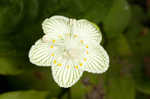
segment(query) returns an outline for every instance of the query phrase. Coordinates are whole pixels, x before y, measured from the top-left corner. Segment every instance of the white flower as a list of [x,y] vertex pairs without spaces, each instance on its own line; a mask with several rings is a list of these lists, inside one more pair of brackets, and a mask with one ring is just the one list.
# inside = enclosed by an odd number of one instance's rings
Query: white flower
[[59,86],[65,88],[70,87],[77,82],[82,75],[84,71],[86,71],[94,73],[102,73],[106,71],[108,69],[109,65],[109,58],[106,52],[100,44],[102,38],[100,30],[96,27],[96,25],[84,19],[79,20],[71,19],[68,18],[63,16],[54,16],[45,20],[42,24],[42,25],[45,35],[35,43],[36,44],[31,47],[29,54],[30,62],[39,66],[52,66],[52,74],[54,79]]

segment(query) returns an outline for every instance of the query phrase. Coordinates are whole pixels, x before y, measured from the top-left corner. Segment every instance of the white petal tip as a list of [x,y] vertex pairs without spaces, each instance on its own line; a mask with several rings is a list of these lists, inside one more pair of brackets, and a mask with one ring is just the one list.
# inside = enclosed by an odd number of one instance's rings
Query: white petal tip
[[44,66],[49,67],[47,66],[51,66],[50,56],[48,50],[47,49],[47,45],[49,44],[43,43],[43,41],[41,39],[39,40],[34,44],[36,45],[33,45],[29,51],[28,58],[29,56],[29,61],[33,64],[35,64],[37,66],[42,66],[43,67]]

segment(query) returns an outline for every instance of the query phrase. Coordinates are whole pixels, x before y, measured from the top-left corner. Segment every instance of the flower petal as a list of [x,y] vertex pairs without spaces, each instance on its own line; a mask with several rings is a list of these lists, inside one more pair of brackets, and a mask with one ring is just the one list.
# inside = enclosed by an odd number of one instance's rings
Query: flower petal
[[54,79],[57,84],[61,87],[67,88],[72,86],[73,85],[79,80],[83,73],[83,71],[78,69],[79,68],[75,68],[73,64],[71,62],[63,61],[63,62],[62,66],[52,66],[52,74]]
[[102,73],[106,71],[108,69],[109,65],[109,57],[107,53],[106,52],[103,47],[99,46],[98,46],[95,48],[91,49],[91,50],[88,56],[87,55],[88,59],[88,60],[85,65],[84,70],[89,72],[96,73]]
[[102,38],[101,32],[100,31],[98,27],[99,26],[97,26],[93,23],[92,23],[89,21],[85,19],[82,19],[75,22],[74,20],[74,26],[73,24],[72,30],[74,35],[78,35],[81,40],[85,40],[87,42],[91,42],[89,43],[93,42],[95,45],[95,43],[98,44],[101,42]]
[[65,33],[69,33],[70,31],[70,27],[68,23],[69,22],[69,18],[62,16],[52,16],[52,17],[45,19],[43,23],[42,22],[42,27],[44,31],[45,34],[58,35],[63,35]]
[[32,46],[29,52],[29,56],[30,62],[39,66],[51,66],[51,62],[52,62],[55,55],[54,54],[55,50],[58,51],[54,48],[51,47],[53,47],[50,42],[44,42],[44,41],[40,39],[41,40],[39,40],[35,43],[36,44]]

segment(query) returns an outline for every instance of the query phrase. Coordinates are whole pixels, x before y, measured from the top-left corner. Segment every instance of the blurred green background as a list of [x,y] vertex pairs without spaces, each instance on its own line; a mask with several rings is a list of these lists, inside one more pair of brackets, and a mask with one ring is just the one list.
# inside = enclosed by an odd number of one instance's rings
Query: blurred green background
[[[0,99],[150,99],[150,0],[0,0]],[[50,67],[41,68],[34,65],[29,62],[28,55],[29,50],[36,40],[43,36],[43,33],[41,25],[44,19],[54,15],[61,15],[78,19],[85,18],[96,23],[100,28],[102,32],[103,38],[102,44],[107,51],[110,57],[110,68],[106,73],[102,74],[95,74],[84,72],[84,74],[78,82],[72,87],[68,89],[64,89],[57,86],[57,85],[52,78],[51,71]]]

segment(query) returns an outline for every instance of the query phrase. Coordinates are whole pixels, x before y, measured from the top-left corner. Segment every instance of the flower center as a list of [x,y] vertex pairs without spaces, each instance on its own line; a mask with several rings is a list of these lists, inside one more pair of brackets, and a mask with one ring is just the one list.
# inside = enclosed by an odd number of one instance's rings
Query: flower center
[[74,59],[79,58],[80,52],[80,50],[78,49],[73,48],[66,50],[65,54],[67,55],[65,56],[71,59]]
[[67,39],[69,40],[65,40],[64,46],[65,44],[64,51],[64,56],[69,59],[73,59],[74,60],[75,59],[79,59],[80,58],[83,51],[82,46],[78,43],[80,43],[78,40],[74,39]]

